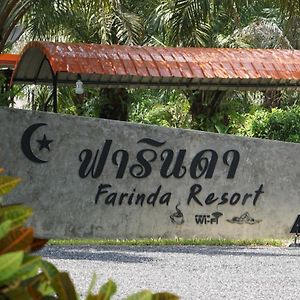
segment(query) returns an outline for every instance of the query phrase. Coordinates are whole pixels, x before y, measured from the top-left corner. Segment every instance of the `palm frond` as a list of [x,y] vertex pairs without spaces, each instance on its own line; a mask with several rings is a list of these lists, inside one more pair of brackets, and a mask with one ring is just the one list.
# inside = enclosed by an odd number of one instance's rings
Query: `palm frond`
[[9,37],[11,33],[15,27],[19,22],[26,12],[29,10],[30,6],[33,2],[33,0],[27,0],[23,1],[17,0],[4,0],[0,5],[0,53],[2,52],[7,45]]
[[130,13],[126,13],[115,11],[115,17],[114,24],[116,31],[116,35],[118,43],[123,44],[133,45],[136,44],[140,44],[142,36],[144,31],[144,27],[141,21],[140,17]]

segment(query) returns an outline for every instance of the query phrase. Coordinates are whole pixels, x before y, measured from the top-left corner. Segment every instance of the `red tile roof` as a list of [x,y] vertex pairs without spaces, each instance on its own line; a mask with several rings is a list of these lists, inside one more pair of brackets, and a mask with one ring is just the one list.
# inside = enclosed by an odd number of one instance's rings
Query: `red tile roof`
[[300,87],[300,50],[262,49],[187,48],[172,48],[137,46],[86,44],[76,44],[41,42],[31,42],[24,49],[19,63],[16,68],[13,81],[42,84],[50,84],[52,80],[52,72],[57,75],[58,84],[74,84],[80,74],[84,84],[109,87],[153,87],[203,89],[241,89],[296,88]]
[[0,54],[0,68],[14,68],[18,61],[20,57],[19,55],[13,54]]

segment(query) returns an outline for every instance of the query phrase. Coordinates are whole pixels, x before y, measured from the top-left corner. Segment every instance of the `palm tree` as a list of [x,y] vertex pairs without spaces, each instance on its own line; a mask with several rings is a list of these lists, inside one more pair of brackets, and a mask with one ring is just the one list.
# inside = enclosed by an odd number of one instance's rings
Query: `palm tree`
[[65,24],[67,33],[69,33],[69,39],[82,42],[90,43],[113,44],[127,44],[129,45],[141,43],[141,39],[144,29],[140,18],[135,14],[125,11],[122,6],[120,0],[88,0],[72,0],[69,6]]
[[[56,25],[59,24],[59,20],[66,7],[64,4],[70,1],[50,0],[1,0],[0,7],[0,53],[3,52],[5,48],[11,46],[11,42],[15,42],[26,29],[33,33],[33,37],[36,37],[38,32],[41,32],[50,37],[50,33],[56,30]],[[19,29],[16,35],[16,31],[17,26]]]
[[[144,30],[143,24],[140,18],[135,14],[125,11],[122,6],[120,0],[24,0],[2,0],[0,7],[0,53],[7,45],[7,41],[11,32],[20,21],[24,24],[24,28],[30,35],[33,39],[76,42],[114,44],[137,44],[141,42]],[[128,96],[126,91],[119,90],[114,92],[100,92],[109,101],[104,101],[101,117],[113,118],[117,115],[127,119]],[[81,113],[84,102],[80,99],[75,98],[74,103],[78,112]],[[123,106],[123,112],[118,114],[114,113]],[[116,102],[115,94],[119,95]]]
[[[231,16],[236,15],[237,6],[232,4],[237,1],[223,1],[201,0],[163,0],[150,17],[150,26],[151,30],[150,35],[155,37],[163,44],[168,46],[195,47],[200,47],[215,46],[215,42],[214,38],[216,34],[217,28],[222,28],[222,32],[227,29],[224,23],[229,18],[232,20]],[[200,114],[209,117],[213,116],[217,111],[222,99],[226,96],[226,92],[214,91],[186,91],[185,93],[191,103],[190,110],[193,121],[196,121]],[[230,13],[230,17],[224,13],[226,8]],[[224,22],[221,27],[219,22]]]
[[31,0],[2,0],[0,4],[0,52],[1,54],[8,45],[10,36],[22,18],[28,11],[31,5],[35,1]]
[[114,44],[136,44],[140,43],[140,38],[143,31],[142,23],[139,17],[135,14],[124,11],[120,0],[51,0],[40,0],[35,3],[32,9],[28,14],[26,20],[27,27],[34,38],[53,40],[59,39],[67,41],[91,43]]
[[163,0],[159,6],[154,11],[150,17],[150,34],[156,36],[161,42],[161,44],[172,46],[194,47],[207,45],[207,41],[210,25],[208,21],[210,12],[209,3],[211,1],[203,0],[198,0],[194,1],[188,0]]
[[[199,47],[219,47],[222,39],[227,38],[227,46],[229,45],[227,37],[231,37],[233,32],[244,32],[241,30],[254,21],[258,17],[267,17],[274,16],[281,22],[300,15],[300,5],[298,1],[288,0],[279,0],[275,1],[267,0],[226,0],[222,1],[214,0],[163,0],[153,13],[150,19],[150,36],[155,37],[152,41],[154,44],[157,40],[161,44],[168,46]],[[202,115],[208,118],[212,117],[218,110],[222,100],[227,96],[225,92],[215,91],[196,91],[185,92],[191,104],[190,110],[193,120],[197,121],[198,116]],[[237,46],[237,39],[230,46]],[[274,24],[273,33],[277,30]],[[239,34],[238,37],[246,35]],[[252,26],[250,29],[257,28]]]
[[216,35],[222,33],[226,34],[231,33],[234,29],[244,27],[249,21],[249,17],[253,16],[253,11],[259,12],[258,6],[263,2],[273,3],[269,0],[260,1],[256,0],[226,0],[222,1],[214,0],[162,0],[160,6],[159,4],[150,17],[150,23],[151,33],[167,45],[189,47],[216,46]]
[[[1,0],[0,5],[0,54],[12,45],[13,42],[19,38],[23,31],[22,27],[17,27],[20,21],[26,13],[30,7],[33,2],[32,0]],[[9,106],[12,101],[11,101],[7,86],[11,75],[11,71],[6,71],[0,70],[0,105]]]
[[[40,39],[56,40],[71,42],[96,43],[103,44],[127,44],[131,45],[141,43],[144,30],[143,24],[140,18],[135,14],[125,11],[122,6],[120,0],[76,0],[60,1],[60,5],[55,7],[49,7],[46,0],[39,0],[42,2],[35,5],[32,10],[28,15],[26,19],[31,35]],[[128,95],[126,89],[103,89],[99,91],[91,90],[86,90],[84,97],[69,93],[76,108],[76,113],[80,115],[84,114],[88,101],[97,107],[99,117],[111,119],[128,120]],[[47,14],[47,11],[53,11],[52,15]],[[36,18],[36,14],[42,16],[40,19]],[[100,99],[97,104],[95,98]],[[88,100],[93,98],[93,102]]]
[[[61,24],[63,25],[65,37],[70,41],[90,43],[113,44],[125,44],[129,45],[140,44],[142,41],[144,30],[143,22],[136,14],[124,11],[120,0],[88,0],[73,0],[69,2],[64,19]],[[128,115],[129,97],[126,89],[113,89],[103,88],[98,93],[98,98],[101,99],[98,105],[99,110],[98,117],[128,121]],[[77,97],[74,101],[79,114],[83,112],[84,99]],[[96,95],[94,90],[90,95]]]
[[65,19],[68,8],[70,1],[66,0],[37,0],[33,1],[32,5],[26,14],[22,21],[27,32],[31,39],[50,40],[55,41],[60,40],[64,40],[63,26],[62,23]]

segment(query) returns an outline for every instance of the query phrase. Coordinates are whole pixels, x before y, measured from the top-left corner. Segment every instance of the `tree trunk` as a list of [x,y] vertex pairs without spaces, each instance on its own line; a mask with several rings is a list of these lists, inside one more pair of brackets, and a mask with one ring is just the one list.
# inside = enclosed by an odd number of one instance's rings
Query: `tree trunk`
[[276,90],[267,90],[269,91],[265,91],[264,94],[263,106],[266,108],[271,109],[271,108],[280,107],[281,103],[281,101],[282,91]]
[[103,88],[100,93],[101,97],[101,101],[99,117],[101,118],[117,120],[126,121],[128,121],[128,114],[129,98],[127,90],[124,88]]
[[225,91],[193,91],[191,95],[189,95],[189,96],[191,103],[190,112],[192,116],[192,121],[197,121],[197,116],[202,115],[208,118],[212,117],[218,110],[222,100],[225,97],[226,93]]

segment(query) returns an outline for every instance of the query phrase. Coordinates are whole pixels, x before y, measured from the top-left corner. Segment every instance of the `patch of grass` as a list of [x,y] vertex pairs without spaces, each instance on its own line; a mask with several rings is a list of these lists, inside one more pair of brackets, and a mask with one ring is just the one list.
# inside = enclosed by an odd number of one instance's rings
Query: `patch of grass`
[[47,243],[50,245],[106,245],[129,246],[147,246],[182,245],[188,245],[211,246],[273,246],[278,247],[287,245],[287,241],[274,239],[264,239],[246,240],[224,239],[215,239],[205,238],[201,239],[197,238],[191,239],[178,238],[170,239],[157,238],[157,239],[152,238],[148,239],[52,239]]

